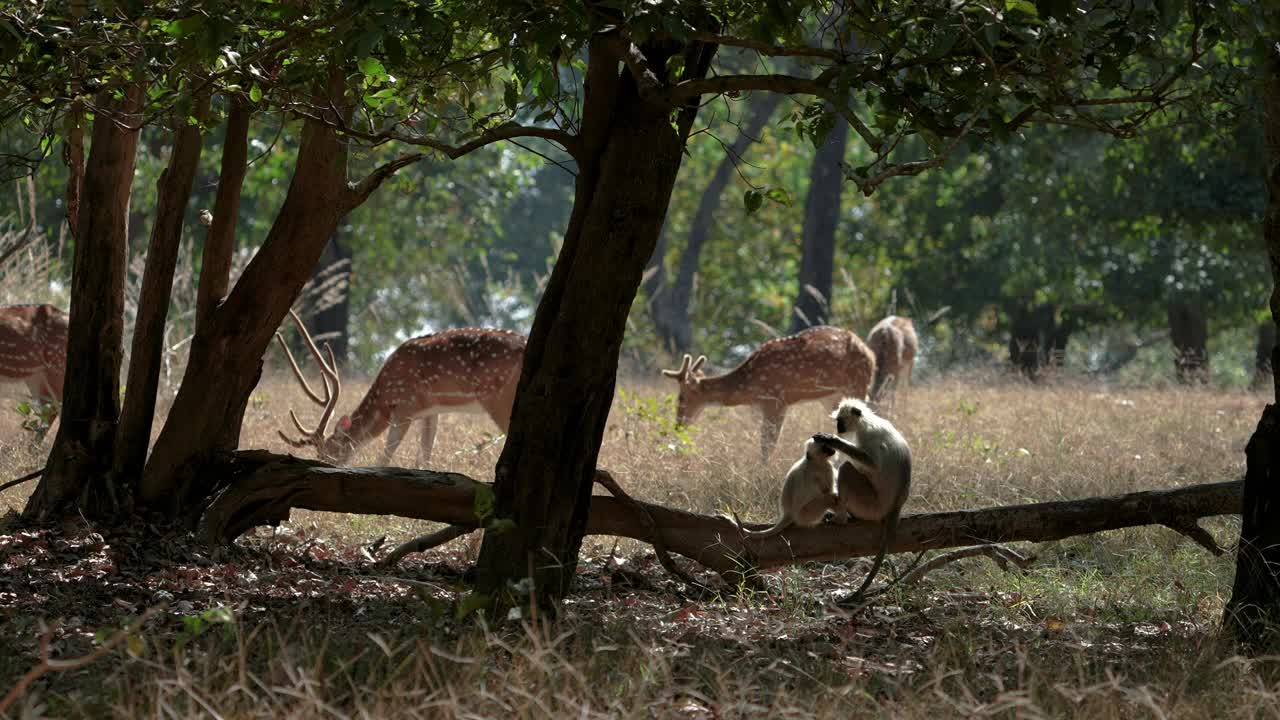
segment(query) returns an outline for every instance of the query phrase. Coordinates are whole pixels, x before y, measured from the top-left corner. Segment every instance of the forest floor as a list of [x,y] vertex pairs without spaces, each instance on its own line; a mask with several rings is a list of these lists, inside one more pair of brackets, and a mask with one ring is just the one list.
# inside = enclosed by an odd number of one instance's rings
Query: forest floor
[[[861,581],[867,562],[812,564],[767,573],[768,594],[733,590],[713,600],[686,597],[641,543],[588,537],[561,623],[488,629],[454,619],[476,543],[466,536],[390,570],[375,567],[372,558],[436,525],[399,518],[298,512],[280,528],[260,528],[230,548],[212,549],[141,526],[105,531],[71,518],[52,528],[16,531],[0,520],[0,696],[37,662],[43,637],[56,657],[81,654],[149,608],[160,607],[138,632],[90,666],[45,674],[9,712],[9,717],[683,717],[1234,717],[1276,717],[1280,706],[1280,658],[1244,660],[1220,636],[1220,619],[1234,575],[1234,554],[1215,557],[1165,527],[1138,528],[1014,548],[1037,556],[1028,572],[1005,572],[979,557],[937,569],[917,585],[894,588],[852,615],[829,606],[832,597]],[[1242,478],[1244,446],[1262,410],[1263,398],[1236,390],[1114,387],[1066,379],[1034,386],[993,376],[918,384],[896,418],[915,451],[912,513],[1074,498]],[[759,462],[758,419],[745,410],[709,409],[687,434],[672,427],[674,384],[622,382],[599,463],[637,498],[703,513],[731,509],[750,520],[773,520],[778,482],[809,434],[832,425],[818,404],[793,407],[774,458]],[[445,416],[432,465],[488,481],[501,448],[484,416]],[[290,406],[314,413],[287,378],[270,378],[251,399],[242,446],[286,450],[276,436]],[[42,464],[11,412],[0,418],[0,480],[16,477]],[[1203,522],[1222,545],[1233,546],[1240,522],[1233,516]],[[0,493],[0,513],[21,509],[34,482]],[[396,462],[416,464],[416,435],[408,436]],[[342,409],[353,407],[364,387],[352,382]],[[380,443],[354,462],[376,464]]]

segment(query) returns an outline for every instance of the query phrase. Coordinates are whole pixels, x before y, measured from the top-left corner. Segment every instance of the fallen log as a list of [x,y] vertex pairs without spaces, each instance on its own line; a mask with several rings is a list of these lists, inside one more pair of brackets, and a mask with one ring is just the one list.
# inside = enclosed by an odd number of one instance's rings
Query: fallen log
[[[292,508],[348,513],[403,516],[474,528],[478,525],[475,509],[477,489],[492,487],[461,474],[426,470],[335,467],[322,462],[261,451],[239,451],[208,464],[198,472],[217,478],[223,486],[200,518],[200,533],[210,542],[230,542],[253,526],[286,521]],[[1197,524],[1198,518],[1241,513],[1243,481],[1231,481],[1103,497],[904,516],[889,552],[897,553],[1016,541],[1042,542],[1121,528],[1157,524],[1171,528],[1215,552],[1221,552],[1211,535]],[[656,532],[667,549],[722,574],[813,561],[827,561],[874,555],[878,549],[879,525],[859,523],[791,529],[771,539],[744,541],[728,520],[610,496],[593,495],[586,534],[624,537],[654,544]]]

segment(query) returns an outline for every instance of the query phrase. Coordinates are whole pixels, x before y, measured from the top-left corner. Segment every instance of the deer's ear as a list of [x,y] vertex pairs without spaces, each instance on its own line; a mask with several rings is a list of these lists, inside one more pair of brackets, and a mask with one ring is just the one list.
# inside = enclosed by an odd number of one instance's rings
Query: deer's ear
[[343,415],[338,422],[338,429],[344,432],[348,432],[352,426],[351,420],[349,415]]

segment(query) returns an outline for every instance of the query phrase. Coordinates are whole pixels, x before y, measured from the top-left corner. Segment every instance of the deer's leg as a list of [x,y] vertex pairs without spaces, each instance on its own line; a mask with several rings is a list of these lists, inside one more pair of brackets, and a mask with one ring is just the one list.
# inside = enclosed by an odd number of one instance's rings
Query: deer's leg
[[786,405],[777,401],[773,401],[761,406],[762,414],[761,439],[762,460],[766,461],[770,458],[775,446],[786,415]]
[[419,442],[418,461],[419,467],[426,467],[430,462],[437,433],[439,420],[439,416],[433,414],[422,418],[419,430]]
[[508,430],[514,402],[515,387],[513,383],[508,389],[480,400],[481,405],[488,415],[504,435]]
[[413,421],[411,418],[402,418],[393,416],[388,427],[386,442],[382,459],[383,464],[390,465],[395,454],[403,438]]

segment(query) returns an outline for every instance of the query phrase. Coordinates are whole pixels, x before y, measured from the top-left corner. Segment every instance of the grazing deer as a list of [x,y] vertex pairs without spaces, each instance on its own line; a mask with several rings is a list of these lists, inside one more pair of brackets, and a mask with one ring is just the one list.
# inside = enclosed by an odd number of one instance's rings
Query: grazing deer
[[0,307],[0,381],[18,381],[25,382],[33,398],[41,402],[62,401],[68,326],[68,314],[50,305],[42,304]]
[[892,401],[890,405],[896,410],[899,388],[903,396],[903,410],[906,405],[906,393],[911,377],[918,346],[918,338],[911,318],[890,315],[876,324],[868,334],[867,343],[875,355],[876,365],[875,379],[870,392],[870,400],[878,406],[883,404],[886,396]]
[[419,464],[429,462],[441,414],[485,411],[502,432],[507,432],[527,338],[518,333],[504,330],[471,328],[452,329],[408,340],[391,353],[353,414],[340,418],[332,436],[324,437],[341,389],[335,358],[326,343],[327,361],[296,314],[289,312],[321,370],[324,394],[313,392],[280,334],[276,336],[307,396],[324,409],[316,429],[306,430],[291,409],[290,418],[303,437],[297,440],[280,431],[280,437],[295,448],[314,446],[322,459],[342,464],[360,447],[384,432],[388,432],[382,462],[389,464],[411,424],[421,418]]
[[700,370],[707,358],[701,355],[695,360],[686,353],[679,370],[662,370],[663,374],[680,382],[677,406],[677,422],[683,425],[692,422],[706,405],[753,405],[762,412],[761,444],[762,456],[767,461],[775,445],[789,405],[819,399],[828,402],[833,409],[843,397],[865,397],[875,371],[875,355],[853,332],[829,326],[816,326],[792,335],[769,340],[758,347],[737,367],[717,377],[705,377]]

